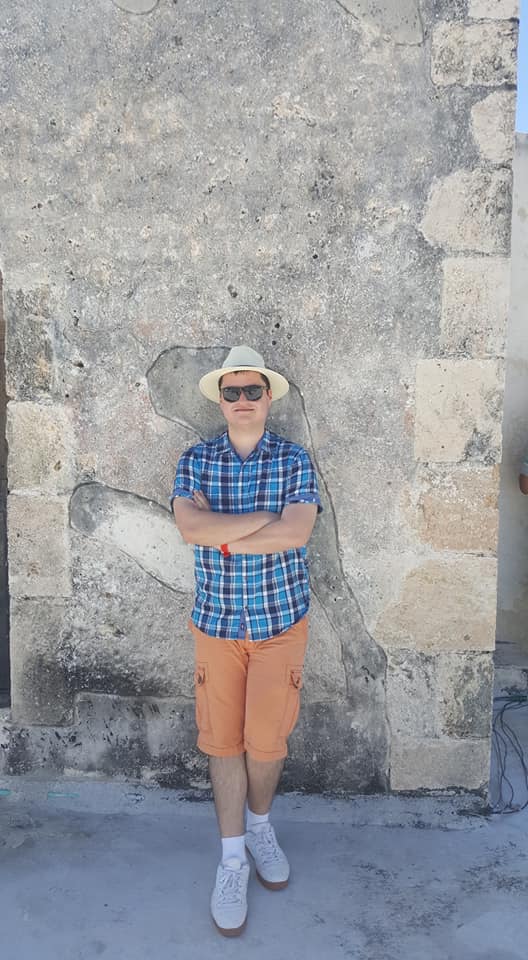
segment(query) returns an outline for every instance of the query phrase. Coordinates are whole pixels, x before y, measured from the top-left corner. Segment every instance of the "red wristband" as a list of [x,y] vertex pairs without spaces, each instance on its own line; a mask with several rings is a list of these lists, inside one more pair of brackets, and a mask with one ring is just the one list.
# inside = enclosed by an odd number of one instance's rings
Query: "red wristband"
[[228,547],[228,544],[220,544],[220,549],[224,557],[228,557],[232,555],[231,554]]

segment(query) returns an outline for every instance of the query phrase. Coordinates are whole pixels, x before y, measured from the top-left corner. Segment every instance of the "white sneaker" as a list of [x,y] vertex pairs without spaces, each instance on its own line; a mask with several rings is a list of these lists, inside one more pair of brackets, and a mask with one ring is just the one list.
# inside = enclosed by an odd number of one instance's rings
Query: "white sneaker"
[[270,890],[282,889],[287,886],[290,870],[288,861],[278,842],[272,825],[268,822],[247,831],[245,835],[245,846],[255,861],[257,876],[261,883]]
[[247,889],[250,870],[248,863],[240,861],[237,857],[231,857],[224,863],[220,863],[217,870],[215,886],[211,898],[211,911],[214,922],[219,932],[225,936],[237,936],[242,933],[246,923],[247,913]]

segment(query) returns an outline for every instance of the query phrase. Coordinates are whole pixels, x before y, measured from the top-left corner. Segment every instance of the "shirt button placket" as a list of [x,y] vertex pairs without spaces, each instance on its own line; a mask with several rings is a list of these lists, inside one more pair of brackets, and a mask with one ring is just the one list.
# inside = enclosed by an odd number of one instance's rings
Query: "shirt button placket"
[[[244,630],[243,638],[245,638],[248,622],[246,585],[247,581],[247,558],[245,554],[241,554],[242,582],[242,601],[243,605],[239,631],[240,635]],[[244,468],[247,461],[243,461],[240,465],[239,474],[239,481],[238,492],[239,508],[240,512],[244,512],[244,501],[245,473]]]

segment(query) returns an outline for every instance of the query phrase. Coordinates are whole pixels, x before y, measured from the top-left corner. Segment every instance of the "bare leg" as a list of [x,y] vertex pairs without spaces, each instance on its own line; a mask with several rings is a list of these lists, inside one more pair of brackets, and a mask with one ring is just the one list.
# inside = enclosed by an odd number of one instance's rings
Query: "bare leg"
[[271,761],[257,761],[246,754],[246,759],[248,786],[247,800],[249,808],[253,813],[261,815],[268,813],[271,807],[274,795],[281,775],[284,763],[283,759]]
[[242,836],[245,832],[244,813],[248,783],[245,753],[232,757],[209,757],[209,771],[213,789],[215,806],[221,838]]

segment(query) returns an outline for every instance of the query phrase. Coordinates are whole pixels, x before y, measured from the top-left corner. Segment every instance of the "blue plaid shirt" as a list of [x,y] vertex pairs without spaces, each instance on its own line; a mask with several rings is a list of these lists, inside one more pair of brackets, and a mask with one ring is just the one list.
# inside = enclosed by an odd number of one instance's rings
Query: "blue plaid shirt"
[[[303,618],[309,607],[309,580],[305,546],[268,554],[237,554],[225,558],[218,548],[196,545],[194,549],[196,592],[192,618],[195,625],[207,635],[225,638],[244,638],[247,630],[250,640],[261,641],[281,633]],[[244,461],[232,447],[227,430],[215,439],[198,443],[183,454],[178,463],[171,501],[176,497],[192,498],[194,490],[203,490],[213,511],[236,514],[260,511],[281,512],[287,504],[299,502],[315,503],[322,511],[315,472],[308,453],[302,447],[266,430],[257,446]]]

